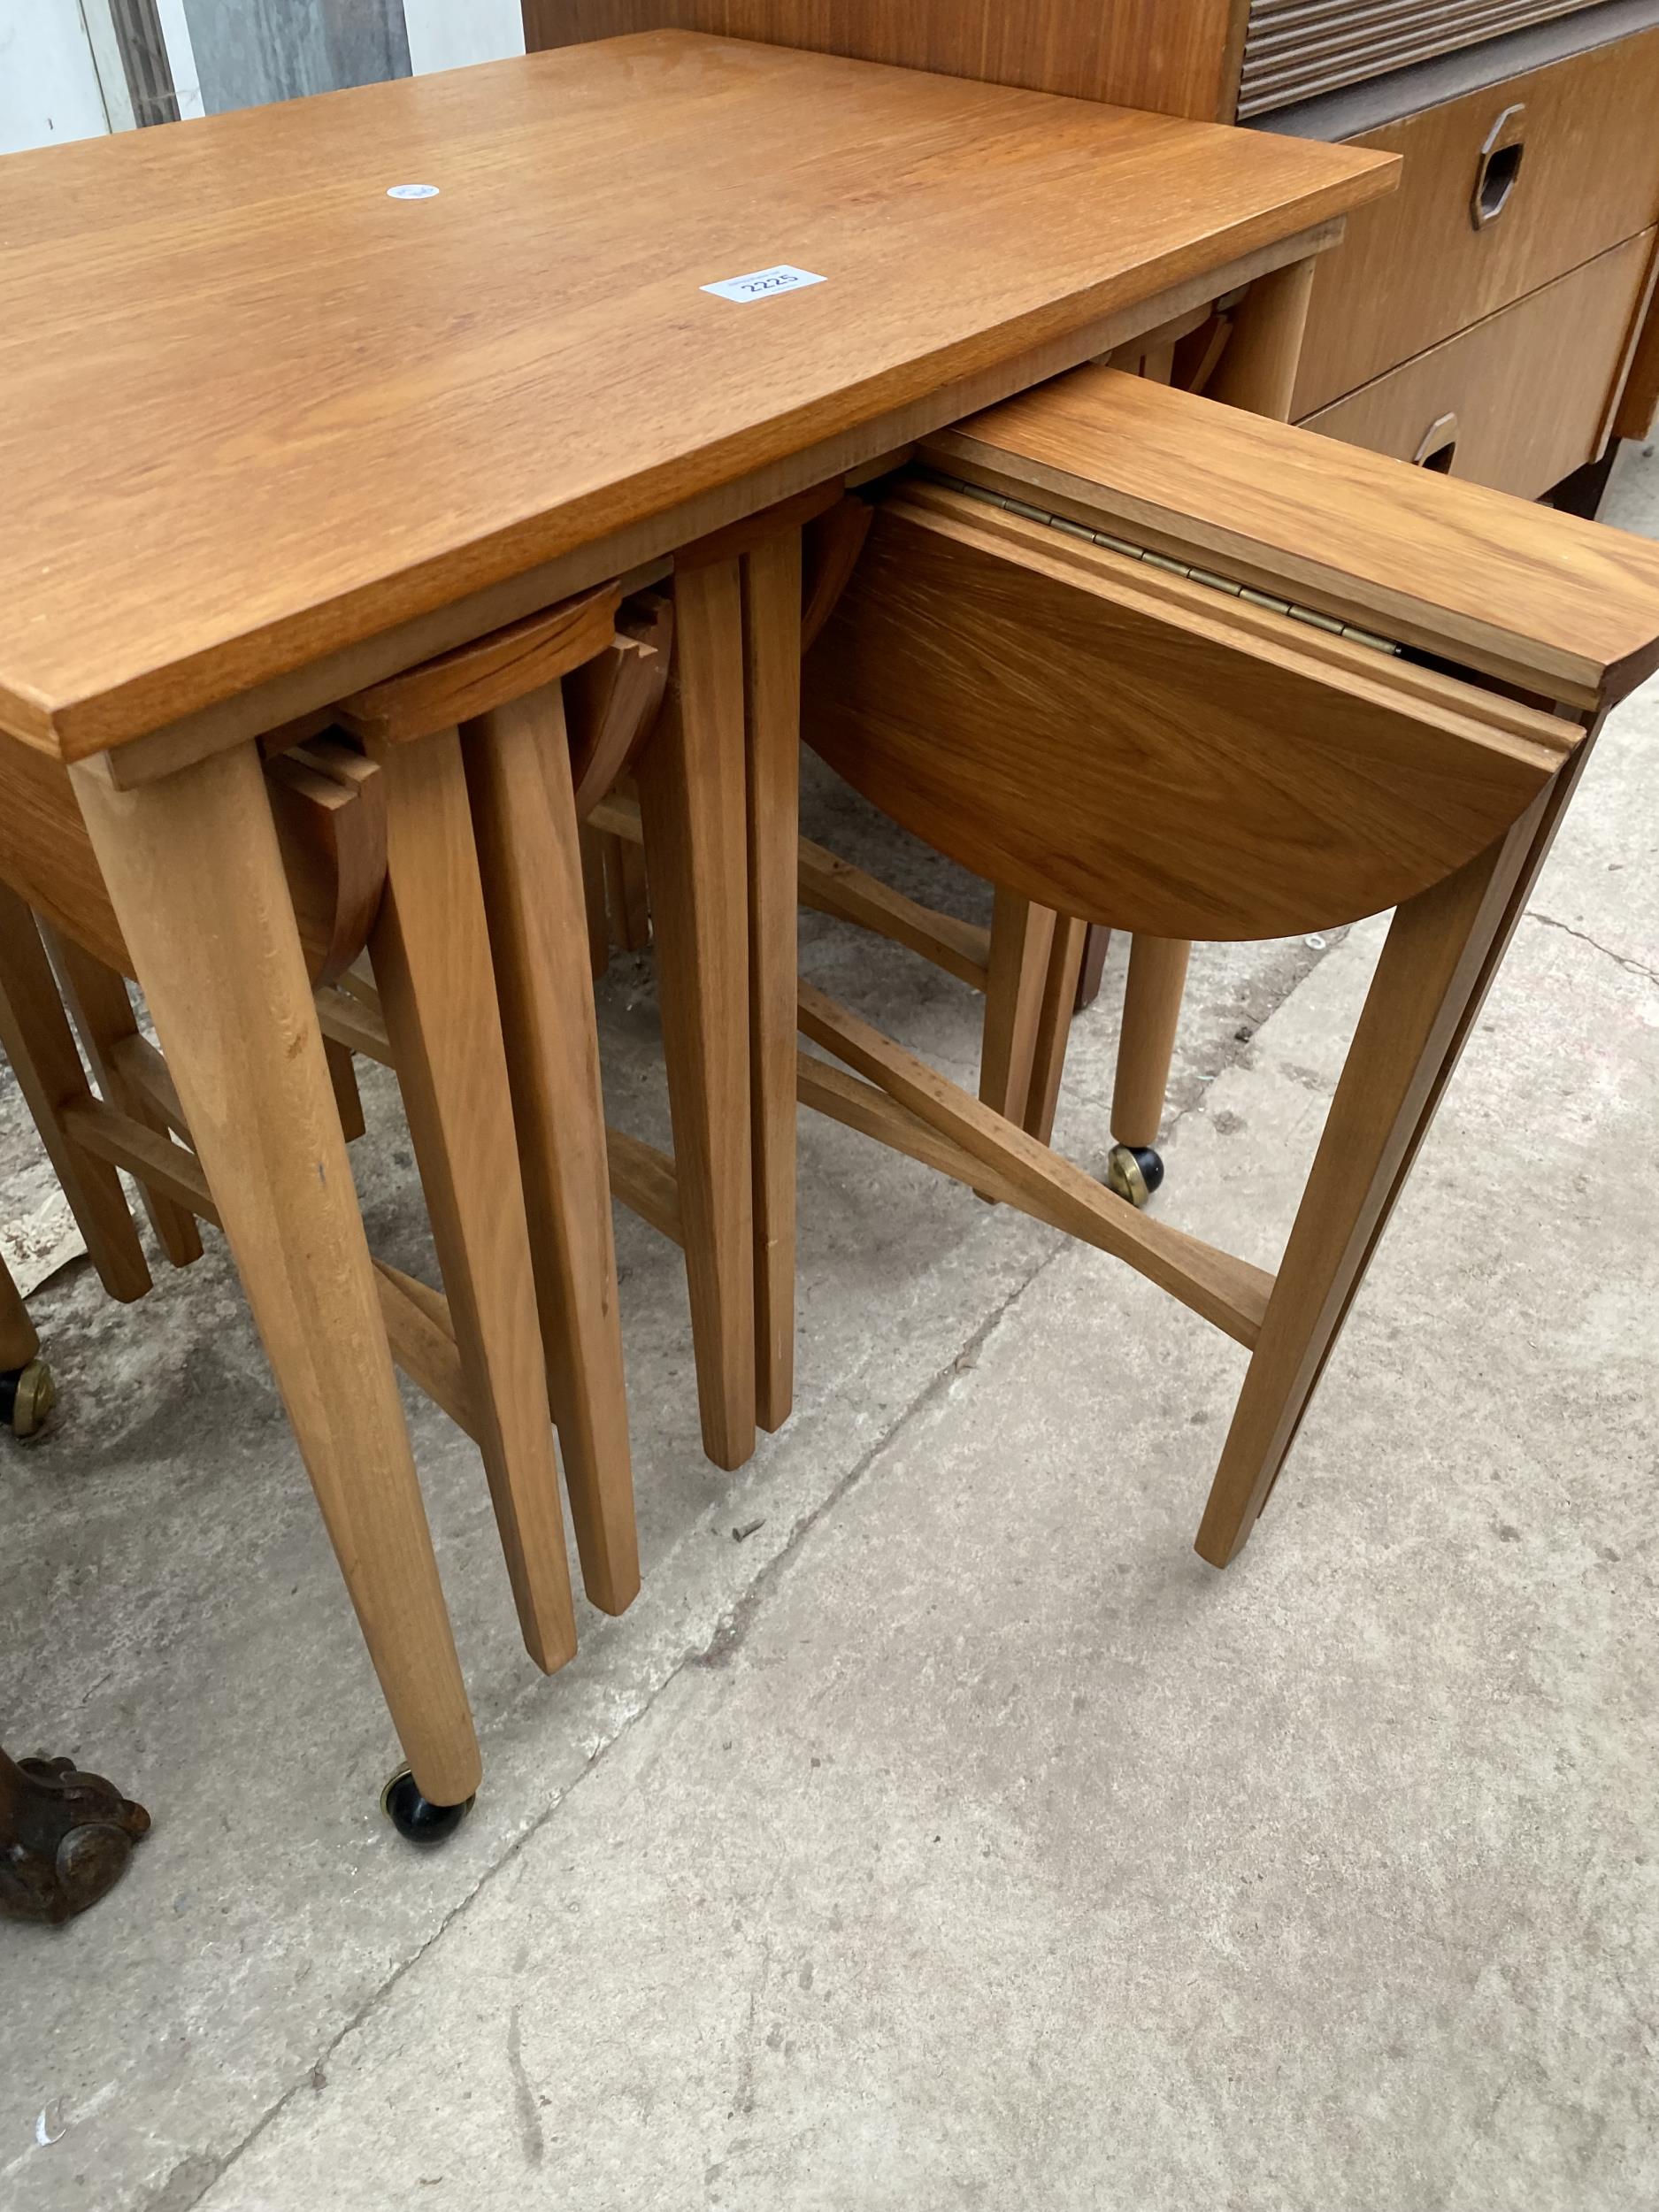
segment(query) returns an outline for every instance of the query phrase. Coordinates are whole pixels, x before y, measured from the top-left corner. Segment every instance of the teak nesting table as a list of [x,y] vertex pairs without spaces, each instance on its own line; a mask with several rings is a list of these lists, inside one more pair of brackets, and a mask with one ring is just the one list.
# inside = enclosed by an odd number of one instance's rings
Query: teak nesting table
[[[419,1788],[437,1805],[465,1800],[480,1780],[479,1754],[427,1531],[314,1006],[273,831],[261,754],[311,734],[334,703],[594,586],[660,579],[681,549],[697,549],[676,581],[681,820],[735,872],[687,963],[703,1061],[699,1141],[741,1245],[755,1227],[759,1279],[720,1316],[736,1444],[789,1408],[795,1014],[794,836],[802,495],[870,475],[913,442],[1249,283],[1235,342],[1235,398],[1267,406],[1294,359],[1308,257],[1337,238],[1345,211],[1392,187],[1392,158],[786,50],[664,32],[13,157],[0,167],[0,804],[30,755],[66,767]],[[434,932],[456,871],[465,748],[452,730],[378,757],[401,792],[404,919]],[[495,1090],[453,1095],[448,1138],[499,1168],[499,1208],[518,1202]],[[501,1232],[495,1322],[522,1350],[535,1331],[522,1223]],[[464,963],[449,1019],[500,1063],[495,1006],[463,1003]],[[504,809],[495,831],[527,881],[539,862]],[[707,288],[781,268],[808,273],[736,292]]]

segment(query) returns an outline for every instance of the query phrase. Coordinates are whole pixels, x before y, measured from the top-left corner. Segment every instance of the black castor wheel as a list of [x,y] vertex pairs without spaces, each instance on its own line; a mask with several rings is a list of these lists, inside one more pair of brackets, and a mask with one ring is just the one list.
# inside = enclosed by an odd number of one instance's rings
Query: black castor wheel
[[1152,1148],[1132,1148],[1119,1144],[1113,1147],[1108,1159],[1104,1179],[1107,1187],[1138,1209],[1144,1209],[1164,1180],[1164,1167],[1159,1153]]
[[0,1421],[19,1438],[30,1437],[39,1430],[57,1401],[56,1384],[50,1370],[44,1361],[35,1356],[19,1368],[0,1371]]
[[381,1792],[380,1807],[402,1837],[419,1847],[433,1847],[446,1841],[456,1833],[472,1810],[476,1799],[470,1797],[459,1804],[440,1805],[424,1797],[407,1764],[396,1770]]

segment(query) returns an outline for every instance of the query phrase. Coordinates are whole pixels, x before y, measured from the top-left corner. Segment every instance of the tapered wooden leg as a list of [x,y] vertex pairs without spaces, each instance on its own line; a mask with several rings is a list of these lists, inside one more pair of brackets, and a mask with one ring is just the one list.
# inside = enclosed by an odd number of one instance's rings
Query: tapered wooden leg
[[1155,1147],[1162,1120],[1191,948],[1186,941],[1136,936],[1132,944],[1115,1082],[1111,1123],[1112,1133],[1118,1144],[1137,1149]]
[[91,1096],[90,1089],[32,911],[8,887],[0,883],[0,1040],[99,1278],[109,1294],[125,1302],[139,1299],[151,1287],[150,1270],[115,1168],[88,1154],[70,1137],[62,1118],[65,1109]]
[[403,1421],[374,1279],[256,748],[247,744],[131,793],[115,790],[96,762],[72,771],[96,853],[395,1724],[419,1789],[435,1804],[457,1804],[474,1792],[480,1774],[478,1749]]
[[583,827],[580,833],[580,849],[582,872],[585,918],[592,981],[598,982],[608,972],[611,952],[611,931],[606,882],[605,848],[607,840],[599,833]]
[[[118,1047],[140,1035],[126,979],[63,934],[47,926],[42,929],[86,1055],[105,1100],[118,1110],[160,1134],[168,1134],[165,1118],[142,1088],[128,1079],[119,1062]],[[196,1217],[184,1208],[140,1183],[146,1210],[158,1240],[173,1266],[184,1266],[201,1257],[203,1247]]]
[[773,1432],[787,1419],[793,1404],[796,1217],[796,1039],[800,715],[802,638],[802,549],[799,531],[771,539],[745,556],[742,566],[746,640],[751,1034],[754,1167],[757,1416],[760,1427]]
[[369,946],[403,1099],[526,1647],[539,1667],[551,1672],[574,1655],[576,1638],[547,1382],[505,1056],[459,733],[452,729],[416,741],[370,744],[384,780],[388,812],[387,886]]
[[1517,883],[1527,868],[1550,796],[1548,791],[1501,844],[1397,911],[1356,1033],[1275,1284],[1197,1538],[1200,1555],[1224,1567],[1240,1552],[1268,1494],[1402,1179],[1401,1170],[1418,1142],[1471,1025],[1471,1006],[1490,979]]
[[554,685],[465,726],[462,738],[502,1016],[546,1363],[587,1595],[603,1612],[621,1613],[638,1592],[640,1578],[597,1035],[583,923],[583,879],[561,694]]
[[650,887],[660,1002],[705,1451],[722,1468],[736,1468],[753,1454],[756,1424],[755,1308],[751,1165],[743,648],[739,572],[734,559],[687,569],[676,579],[676,667],[664,708],[638,772],[646,867]]
[[1039,1009],[1024,1127],[1046,1144],[1051,1141],[1065,1057],[1086,952],[1088,925],[1072,917],[1057,917]]
[[1528,855],[1509,891],[1502,922],[1488,947],[1475,988],[1466,1002],[1449,1049],[1425,1100],[1354,1277],[1286,1448],[1289,1452],[1374,1252],[1412,1169],[1418,1152],[1526,906],[1533,882],[1547,859],[1563,817],[1591,757],[1601,724],[1598,718],[1587,739],[1553,782]]
[[983,1031],[979,1095],[983,1103],[1022,1125],[1027,1110],[1035,1049],[1056,918],[1053,911],[999,887],[995,887]]

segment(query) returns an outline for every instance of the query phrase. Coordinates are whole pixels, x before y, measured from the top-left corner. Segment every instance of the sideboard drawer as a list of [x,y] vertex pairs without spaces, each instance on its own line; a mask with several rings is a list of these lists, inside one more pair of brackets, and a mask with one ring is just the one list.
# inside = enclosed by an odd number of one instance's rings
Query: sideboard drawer
[[1649,230],[1302,420],[1310,430],[1409,461],[1415,460],[1526,498],[1535,498],[1600,452],[1615,380],[1622,371],[1645,298],[1655,232]]
[[[1659,28],[1572,56],[1367,134],[1355,142],[1404,156],[1401,190],[1350,217],[1345,242],[1318,265],[1294,411],[1301,419],[1642,230],[1659,216]],[[1484,176],[1487,214],[1476,224],[1478,186]]]

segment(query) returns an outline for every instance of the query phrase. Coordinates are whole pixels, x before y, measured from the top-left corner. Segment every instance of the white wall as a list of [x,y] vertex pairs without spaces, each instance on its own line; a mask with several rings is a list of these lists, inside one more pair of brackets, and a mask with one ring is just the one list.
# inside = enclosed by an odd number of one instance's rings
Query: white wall
[[204,104],[183,0],[157,0],[157,14],[182,120],[204,115]]
[[403,0],[412,70],[417,75],[524,52],[524,37],[520,0]]
[[[79,0],[0,0],[0,153],[104,133],[110,126]],[[411,64],[416,73],[456,67],[524,51],[520,0],[404,0]],[[182,0],[157,0],[182,116],[201,115],[203,105]]]
[[0,0],[0,153],[105,133],[109,124],[78,0]]

